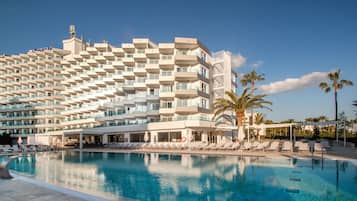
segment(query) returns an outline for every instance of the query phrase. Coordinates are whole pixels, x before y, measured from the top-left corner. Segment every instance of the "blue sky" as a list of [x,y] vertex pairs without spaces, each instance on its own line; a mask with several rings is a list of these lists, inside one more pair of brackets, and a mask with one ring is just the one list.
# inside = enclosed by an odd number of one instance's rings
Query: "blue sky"
[[[344,88],[340,93],[340,110],[346,112],[349,117],[354,117],[352,101],[357,99],[357,1],[351,0],[334,1],[330,0],[316,1],[303,0],[299,1],[191,1],[71,1],[29,1],[1,0],[0,5],[0,16],[2,20],[0,32],[0,53],[10,54],[25,52],[29,49],[48,46],[61,47],[61,40],[68,37],[68,28],[69,24],[75,24],[80,35],[92,41],[106,40],[117,46],[122,42],[129,42],[134,37],[148,37],[157,42],[171,42],[175,36],[197,37],[214,52],[222,49],[241,54],[246,59],[246,63],[237,69],[239,73],[246,73],[255,68],[258,72],[265,73],[266,79],[262,84],[266,84],[291,78],[297,78],[313,72],[327,72],[340,67],[344,78],[354,81],[355,86]],[[266,112],[268,118],[279,121],[290,118],[301,119],[312,116],[326,115],[333,119],[333,95],[324,93],[315,85],[302,89],[269,95],[268,99],[274,102],[273,112]],[[261,63],[259,67],[252,67],[256,62]]]

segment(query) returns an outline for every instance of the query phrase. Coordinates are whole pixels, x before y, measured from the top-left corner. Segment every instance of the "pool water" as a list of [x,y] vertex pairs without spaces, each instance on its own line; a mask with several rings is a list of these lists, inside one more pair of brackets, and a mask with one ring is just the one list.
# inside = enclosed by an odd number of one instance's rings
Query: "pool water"
[[193,200],[227,200],[258,201],[268,200],[281,201],[331,200],[348,201],[357,200],[357,168],[356,163],[345,161],[303,159],[254,157],[230,156],[211,156],[183,154],[179,155],[173,155],[153,153],[99,153],[77,152],[53,152],[49,153],[38,153],[34,155],[29,155],[15,159],[9,164],[11,170],[34,178],[41,181],[109,199],[116,199],[123,197],[138,200],[180,200],[184,201]]
[[7,155],[0,155],[0,164],[1,164],[9,157]]

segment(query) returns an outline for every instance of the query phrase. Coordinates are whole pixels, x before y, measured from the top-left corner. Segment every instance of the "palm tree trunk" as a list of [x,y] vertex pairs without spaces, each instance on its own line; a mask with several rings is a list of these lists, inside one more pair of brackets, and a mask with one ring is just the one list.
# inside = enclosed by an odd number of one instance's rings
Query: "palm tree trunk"
[[241,128],[243,127],[244,114],[244,110],[242,113],[242,111],[238,111],[236,112],[237,122],[237,136],[239,141],[242,141],[243,140],[245,136],[244,135],[244,130],[243,133],[240,132],[242,132]]
[[[252,98],[254,96],[254,92],[255,88],[254,90],[255,84],[253,79],[251,83],[252,83]],[[250,120],[249,118],[248,127],[248,140],[249,142],[250,134]],[[254,117],[253,116],[254,112],[253,111],[253,107],[251,110],[251,114],[252,124],[254,124]]]
[[[335,106],[335,121],[338,121],[338,103],[337,96],[337,92],[336,88],[334,92]],[[338,123],[336,123],[335,126],[335,136],[337,142],[338,140],[338,131],[337,126],[338,128]]]

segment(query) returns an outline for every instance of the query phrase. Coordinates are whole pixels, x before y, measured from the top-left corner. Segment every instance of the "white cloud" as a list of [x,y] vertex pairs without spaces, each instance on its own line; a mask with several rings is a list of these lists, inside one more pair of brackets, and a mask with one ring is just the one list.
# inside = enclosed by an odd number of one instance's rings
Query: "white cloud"
[[232,67],[238,68],[239,67],[243,66],[246,62],[247,59],[239,53],[234,53],[234,55],[233,53],[231,57],[232,61]]
[[252,66],[250,67],[257,68],[263,65],[264,62],[261,60],[259,60],[249,65]]
[[316,86],[322,81],[326,80],[328,72],[313,72],[308,74],[304,75],[299,78],[288,78],[284,80],[280,81],[278,81],[263,85],[259,86],[259,89],[263,91],[263,93],[270,94],[280,93],[289,91],[293,91],[299,89],[306,88],[312,86]]

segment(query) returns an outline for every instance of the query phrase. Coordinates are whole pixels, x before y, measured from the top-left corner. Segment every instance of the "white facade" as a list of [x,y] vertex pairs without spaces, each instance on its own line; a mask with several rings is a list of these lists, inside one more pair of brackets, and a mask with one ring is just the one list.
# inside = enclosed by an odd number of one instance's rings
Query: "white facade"
[[[236,73],[232,71],[230,53],[223,51],[212,56],[207,48],[195,38],[175,38],[172,43],[162,43],[156,44],[145,38],[133,39],[131,43],[122,43],[120,47],[116,47],[106,42],[91,45],[71,34],[71,38],[63,41],[63,48],[61,56],[60,84],[63,90],[59,92],[61,96],[58,103],[61,109],[58,115],[58,126],[51,130],[45,130],[45,135],[58,136],[64,135],[65,140],[82,136],[79,140],[85,143],[95,143],[141,142],[148,141],[152,142],[171,141],[179,142],[198,141],[210,141],[214,142],[220,139],[224,132],[218,132],[216,124],[212,120],[212,105],[215,99],[222,96],[225,91],[236,90]],[[9,92],[7,87],[2,84],[2,96]],[[2,69],[6,69],[8,65],[3,58]],[[53,140],[52,137],[47,139],[49,144],[59,139]],[[44,134],[35,132],[30,134],[38,134],[43,136]],[[41,139],[42,144],[47,140]]]

